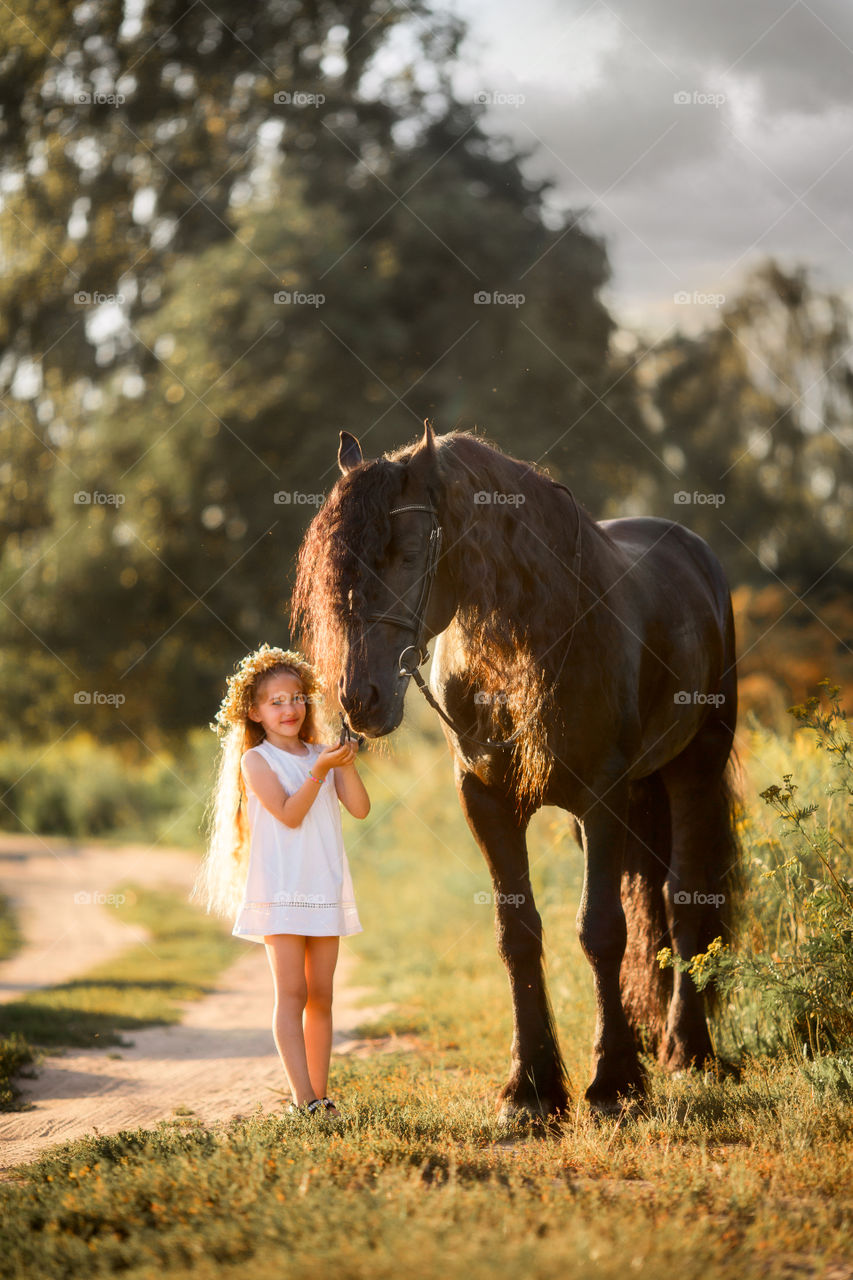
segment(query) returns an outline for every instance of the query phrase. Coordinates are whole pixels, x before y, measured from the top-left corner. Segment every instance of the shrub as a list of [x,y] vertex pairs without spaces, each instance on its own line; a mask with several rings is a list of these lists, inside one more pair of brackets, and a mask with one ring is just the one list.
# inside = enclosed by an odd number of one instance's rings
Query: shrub
[[837,689],[824,680],[823,694],[789,710],[801,730],[811,731],[821,767],[819,773],[826,801],[822,804],[810,795],[803,799],[791,772],[759,794],[776,816],[781,838],[760,831],[755,823],[748,823],[745,831],[747,850],[745,910],[739,940],[731,946],[718,937],[707,951],[688,960],[674,957],[668,948],[660,953],[659,961],[690,972],[700,989],[714,981],[732,1016],[731,1037],[754,1051],[792,1049],[800,1059],[835,1052],[840,1080],[851,1074],[845,1052],[853,1050],[853,747]]

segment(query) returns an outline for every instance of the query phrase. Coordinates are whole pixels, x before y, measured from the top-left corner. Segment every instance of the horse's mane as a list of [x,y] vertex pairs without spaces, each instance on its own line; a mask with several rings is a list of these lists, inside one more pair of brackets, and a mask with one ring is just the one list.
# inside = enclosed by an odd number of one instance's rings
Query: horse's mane
[[[467,432],[453,431],[435,438],[436,462],[434,501],[445,531],[444,546],[460,606],[454,622],[464,637],[470,687],[484,696],[477,704],[476,738],[504,736],[538,711],[516,743],[513,758],[517,794],[532,801],[541,797],[552,763],[546,733],[558,710],[550,687],[564,659],[574,618],[575,601],[583,609],[589,589],[579,589],[574,554],[579,523],[593,534],[584,543],[584,556],[604,534],[564,488],[536,465],[516,460],[489,442]],[[293,603],[293,624],[301,629],[304,647],[320,670],[328,688],[335,689],[342,665],[344,632],[348,624],[368,611],[367,593],[375,580],[365,566],[375,567],[392,537],[390,511],[401,495],[406,466],[420,446],[410,445],[360,465],[340,478],[311,525],[300,549]],[[589,562],[585,560],[582,578],[589,585]],[[489,501],[476,500],[476,494],[489,494]]]
[[375,580],[370,571],[379,563],[392,535],[390,511],[401,494],[405,469],[387,455],[367,462],[340,477],[308,528],[299,551],[292,603],[291,629],[300,633],[300,643],[332,698],[337,697],[337,684],[343,665],[346,632],[352,618],[363,618],[369,609],[368,593]]

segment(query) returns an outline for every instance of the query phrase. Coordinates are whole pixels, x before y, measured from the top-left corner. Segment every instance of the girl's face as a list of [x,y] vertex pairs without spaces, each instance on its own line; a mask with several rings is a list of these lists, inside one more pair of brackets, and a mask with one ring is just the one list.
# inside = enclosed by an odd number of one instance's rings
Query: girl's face
[[264,680],[256,694],[256,699],[248,714],[251,719],[262,725],[268,738],[276,745],[296,741],[308,712],[301,680],[291,673],[278,673]]

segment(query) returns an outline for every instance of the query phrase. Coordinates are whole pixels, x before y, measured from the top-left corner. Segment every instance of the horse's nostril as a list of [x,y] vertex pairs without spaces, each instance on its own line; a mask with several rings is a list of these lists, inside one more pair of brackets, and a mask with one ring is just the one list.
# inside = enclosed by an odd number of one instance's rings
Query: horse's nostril
[[380,696],[378,687],[371,682],[365,682],[355,690],[345,691],[340,685],[340,701],[347,715],[354,715],[368,713],[375,709],[378,705]]

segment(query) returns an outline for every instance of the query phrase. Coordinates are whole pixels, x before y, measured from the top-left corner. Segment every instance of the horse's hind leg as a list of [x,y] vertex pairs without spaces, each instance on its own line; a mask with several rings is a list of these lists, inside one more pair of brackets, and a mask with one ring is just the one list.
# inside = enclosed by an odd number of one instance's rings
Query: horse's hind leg
[[622,879],[622,899],[627,925],[627,944],[621,967],[620,982],[623,1005],[639,1047],[652,1054],[657,1053],[662,1038],[665,1018],[672,991],[672,971],[661,969],[657,959],[659,951],[671,945],[662,889],[671,864],[671,825],[668,793],[660,773],[656,773],[632,784]]
[[[669,796],[672,826],[672,861],[663,891],[673,949],[683,960],[705,951],[714,938],[726,934],[729,884],[737,846],[731,823],[730,799],[725,774],[732,741],[732,729],[727,718],[715,710],[687,748],[662,771]],[[700,1065],[714,1056],[705,1013],[705,1001],[689,974],[676,971],[667,1019],[659,1053],[659,1062],[671,1071]]]
[[619,1109],[626,1100],[641,1096],[645,1090],[645,1083],[632,1030],[623,1007],[620,988],[620,970],[626,946],[627,926],[620,893],[629,808],[629,786],[624,780],[601,788],[602,799],[594,801],[582,816],[585,858],[585,880],[577,919],[579,939],[592,968],[597,1009],[593,1079],[586,1091],[586,1099],[595,1110],[606,1112]]

